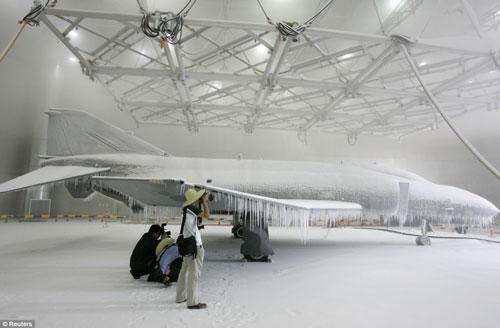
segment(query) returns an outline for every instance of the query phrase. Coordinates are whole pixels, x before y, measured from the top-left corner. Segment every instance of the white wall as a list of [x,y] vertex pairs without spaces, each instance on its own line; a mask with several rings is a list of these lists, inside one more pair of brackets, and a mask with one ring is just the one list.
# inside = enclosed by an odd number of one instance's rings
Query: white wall
[[[21,174],[29,169],[33,139],[36,132],[34,129],[40,113],[35,109],[45,107],[46,95],[43,79],[45,68],[34,51],[28,52],[15,51],[0,64],[0,181],[5,181]],[[0,13],[0,46],[2,50],[19,25],[16,22],[16,17],[22,17],[25,11],[13,2],[2,1]],[[24,192],[20,192],[0,196],[0,213],[21,213],[24,205]],[[21,36],[21,43],[29,41],[34,50],[43,45],[34,35],[24,38],[27,34]],[[28,65],[26,71],[19,69],[31,60],[32,64]],[[8,20],[7,15],[12,15]]]

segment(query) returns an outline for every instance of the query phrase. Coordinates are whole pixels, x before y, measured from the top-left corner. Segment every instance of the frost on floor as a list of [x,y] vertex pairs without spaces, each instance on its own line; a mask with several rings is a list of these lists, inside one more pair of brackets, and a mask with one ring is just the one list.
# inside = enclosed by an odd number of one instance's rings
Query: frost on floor
[[[0,223],[0,319],[35,319],[38,327],[323,327],[498,327],[500,319],[500,245],[476,241],[434,240],[432,247],[416,247],[414,238],[375,231],[344,229],[327,230],[318,228],[310,228],[308,246],[303,246],[295,230],[271,228],[270,235],[276,253],[271,264],[241,262],[239,252],[240,241],[230,237],[230,227],[209,226],[203,231],[206,249],[206,258],[200,285],[201,300],[208,303],[208,310],[190,311],[174,302],[174,287],[166,288],[159,284],[133,280],[127,271],[129,255],[136,241],[147,228],[143,225],[109,224],[82,222],[45,223]],[[179,226],[171,226],[174,233]]]

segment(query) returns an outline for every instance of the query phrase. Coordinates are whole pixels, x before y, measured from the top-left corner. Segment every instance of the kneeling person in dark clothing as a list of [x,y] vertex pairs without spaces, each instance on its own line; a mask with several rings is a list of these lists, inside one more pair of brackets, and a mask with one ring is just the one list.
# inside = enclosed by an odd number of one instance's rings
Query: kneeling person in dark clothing
[[138,279],[142,276],[149,274],[148,281],[157,281],[156,277],[152,277],[155,275],[156,257],[155,251],[159,241],[158,239],[162,236],[164,229],[159,225],[156,224],[151,226],[148,232],[143,235],[136,245],[132,253],[130,260],[130,272],[135,279]]

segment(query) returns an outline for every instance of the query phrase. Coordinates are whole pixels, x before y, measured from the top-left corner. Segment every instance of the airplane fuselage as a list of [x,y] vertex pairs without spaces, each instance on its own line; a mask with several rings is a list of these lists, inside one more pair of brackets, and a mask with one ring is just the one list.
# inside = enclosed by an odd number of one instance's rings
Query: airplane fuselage
[[339,164],[311,162],[194,158],[130,154],[97,154],[60,157],[44,161],[43,166],[48,165],[58,166],[71,165],[94,167],[111,167],[110,176],[135,177],[181,178],[194,183],[210,183],[216,186],[242,191],[268,197],[291,199],[331,200],[353,202],[362,205],[364,215],[373,217],[398,215],[403,197],[402,186],[407,185],[409,189],[406,194],[408,207],[407,214],[411,216],[432,217],[449,215],[462,218],[479,218],[491,217],[498,213],[498,209],[484,198],[459,188],[435,184],[417,175],[406,171],[375,165]]

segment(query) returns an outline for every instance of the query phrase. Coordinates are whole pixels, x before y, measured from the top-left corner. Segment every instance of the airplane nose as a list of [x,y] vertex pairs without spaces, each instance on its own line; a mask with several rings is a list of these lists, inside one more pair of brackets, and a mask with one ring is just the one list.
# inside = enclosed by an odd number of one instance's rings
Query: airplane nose
[[476,195],[477,199],[478,197],[477,206],[478,208],[482,208],[486,213],[488,215],[493,217],[499,213],[500,211],[495,205],[486,199],[482,197]]
[[489,209],[491,210],[494,216],[498,214],[499,212],[500,214],[500,210],[494,205],[490,203],[491,205]]
[[492,203],[486,199],[476,194],[471,192],[464,189],[449,186],[445,186],[442,190],[444,199],[447,203],[451,203],[452,207],[456,206],[461,207],[464,212],[473,215],[481,217],[485,219],[489,219],[495,216],[500,212],[498,208]]

